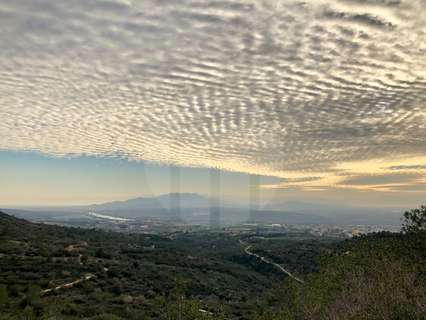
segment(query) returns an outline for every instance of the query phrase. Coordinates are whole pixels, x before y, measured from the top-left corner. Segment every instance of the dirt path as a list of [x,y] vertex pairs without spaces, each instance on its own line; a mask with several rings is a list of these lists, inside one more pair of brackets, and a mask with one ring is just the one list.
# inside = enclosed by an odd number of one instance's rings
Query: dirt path
[[295,276],[290,272],[280,265],[266,258],[255,253],[250,251],[250,248],[253,246],[243,243],[240,239],[240,243],[243,245],[247,245],[245,248],[244,247],[244,252],[248,255],[253,256],[257,258],[266,263],[274,266],[287,275],[291,278],[298,282],[302,284],[305,282],[299,278]]
[[85,277],[75,281],[61,285],[58,286],[50,289],[46,289],[41,291],[41,295],[43,295],[56,291],[63,289],[71,288],[76,285],[83,282],[90,280],[96,276],[92,274],[87,274]]

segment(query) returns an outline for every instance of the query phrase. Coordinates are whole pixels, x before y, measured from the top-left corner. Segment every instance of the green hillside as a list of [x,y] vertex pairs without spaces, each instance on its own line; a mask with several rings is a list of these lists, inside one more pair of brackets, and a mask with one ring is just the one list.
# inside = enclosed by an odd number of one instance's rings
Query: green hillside
[[[214,235],[173,240],[155,236],[133,235],[36,224],[1,214],[0,219],[0,280],[3,292],[7,291],[8,298],[3,298],[3,306],[10,314],[8,318],[4,313],[0,317],[7,319],[26,319],[23,315],[32,314],[37,319],[57,314],[63,319],[91,318],[100,314],[115,314],[127,319],[140,319],[140,315],[144,314],[144,319],[159,319],[164,309],[164,304],[171,299],[177,290],[183,290],[188,303],[196,305],[198,315],[203,313],[198,310],[208,308],[204,318],[209,318],[208,313],[220,314],[224,303],[230,308],[237,310],[244,307],[244,302],[271,287],[277,278],[276,274],[261,273],[241,263],[233,262],[234,256],[244,260],[237,240]],[[86,278],[91,277],[68,288],[66,287],[43,294],[43,291]]]
[[[406,233],[397,234],[387,233],[374,234],[339,242],[329,240],[319,241],[308,238],[295,240],[291,237],[270,238],[263,241],[211,232],[177,234],[170,237],[128,234],[36,224],[0,213],[0,304],[2,311],[0,319],[211,319],[426,319],[426,264],[425,231],[420,227],[406,228]],[[269,264],[246,254],[241,244],[248,240],[252,251],[283,265],[304,280],[303,284],[293,280]]]
[[[272,301],[266,303],[261,319],[325,319],[342,320],[387,319],[392,320],[426,319],[426,206],[420,209],[412,210],[405,214],[404,233],[381,233],[358,237],[341,243],[331,254],[319,257],[319,272],[308,275],[303,286],[299,286],[290,281],[285,282]],[[275,303],[275,311],[268,307],[271,303]]]

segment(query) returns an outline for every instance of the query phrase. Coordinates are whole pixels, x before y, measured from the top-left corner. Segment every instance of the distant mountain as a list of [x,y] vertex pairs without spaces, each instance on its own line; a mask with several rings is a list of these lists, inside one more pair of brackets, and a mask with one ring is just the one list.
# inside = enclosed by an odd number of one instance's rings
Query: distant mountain
[[[139,218],[182,219],[189,223],[197,223],[208,219],[210,206],[219,207],[221,214],[221,220],[230,224],[243,222],[250,220],[250,210],[248,204],[238,204],[227,201],[216,202],[207,197],[194,193],[170,193],[153,197],[140,197],[122,201],[116,201],[85,206],[24,208],[18,209],[4,209],[4,211],[15,216],[36,221],[63,221],[79,219],[87,219],[87,213],[91,211],[116,217],[125,218]],[[345,205],[297,201],[271,203],[262,207],[255,215],[254,220],[265,223],[287,223],[291,224],[302,223],[314,224],[323,223],[341,225],[372,225],[397,226],[401,224],[400,218],[404,212],[404,208],[360,207]]]
[[263,210],[258,210],[250,213],[249,222],[265,224],[277,223],[282,224],[326,224],[331,223],[331,220],[325,217],[318,215],[308,213],[304,213],[283,211],[277,211],[269,210],[271,211]]
[[131,210],[162,209],[171,209],[179,207],[184,208],[208,208],[211,202],[209,198],[193,193],[169,193],[171,194],[166,194],[155,197],[142,197],[121,201],[117,201],[87,206],[86,209],[91,210],[105,211],[116,210]]
[[329,223],[329,219],[318,214],[299,212],[290,212],[287,210],[262,210],[253,211],[249,210],[248,206],[234,204],[230,202],[222,201],[219,203],[213,201],[209,198],[195,193],[171,193],[153,197],[140,197],[122,201],[116,201],[99,204],[84,206],[53,208],[5,209],[5,212],[21,218],[29,219],[33,221],[54,221],[65,222],[73,220],[86,220],[92,217],[87,213],[92,212],[107,215],[112,217],[136,219],[141,218],[174,219],[181,219],[190,224],[203,224],[208,223],[209,219],[210,207],[213,206],[219,210],[221,225],[229,225],[247,222],[266,223],[306,224]]
[[398,207],[360,207],[348,205],[331,204],[297,201],[288,201],[288,202],[268,204],[264,209],[282,211],[288,211],[297,213],[310,214],[324,217],[336,224],[354,224],[377,225],[400,225],[400,218],[405,209]]

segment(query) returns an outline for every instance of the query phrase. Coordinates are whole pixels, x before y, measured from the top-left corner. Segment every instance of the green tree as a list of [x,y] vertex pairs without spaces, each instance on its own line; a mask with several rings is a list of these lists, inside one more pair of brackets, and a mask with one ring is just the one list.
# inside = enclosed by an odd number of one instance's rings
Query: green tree
[[8,291],[6,286],[2,284],[0,284],[0,305],[4,305],[7,304],[9,298],[8,295]]
[[27,303],[32,306],[38,306],[40,303],[41,298],[40,297],[41,290],[40,286],[36,285],[30,285],[26,296]]
[[122,320],[122,318],[114,314],[107,313],[103,313],[103,314],[98,315],[94,317],[90,318],[90,320]]
[[205,310],[203,304],[198,300],[187,297],[185,293],[187,286],[187,282],[181,279],[177,279],[174,287],[171,291],[168,297],[160,296],[155,299],[157,308],[161,312],[158,318],[156,319],[167,320],[221,320],[225,319],[222,310],[214,314],[207,310]]
[[426,206],[423,204],[420,208],[414,209],[407,211],[404,213],[403,224],[403,231],[407,233],[411,232],[426,231]]
[[28,305],[28,307],[27,305],[23,311],[21,320],[22,319],[25,320],[36,320],[37,318],[37,316],[34,310],[34,308]]

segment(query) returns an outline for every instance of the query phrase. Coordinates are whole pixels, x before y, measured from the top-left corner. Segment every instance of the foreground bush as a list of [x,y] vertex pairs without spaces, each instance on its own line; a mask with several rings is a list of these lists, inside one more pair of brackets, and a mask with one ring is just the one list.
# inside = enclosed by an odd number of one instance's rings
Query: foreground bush
[[289,279],[281,290],[282,299],[274,312],[264,312],[259,314],[258,319],[283,320],[296,319],[371,320],[417,320],[426,319],[426,236],[424,215],[426,211],[426,207],[422,206],[420,210],[412,210],[405,213],[404,228],[401,234],[381,233],[359,237],[345,242],[334,254],[320,258],[320,273],[309,275],[304,285],[297,284]]

